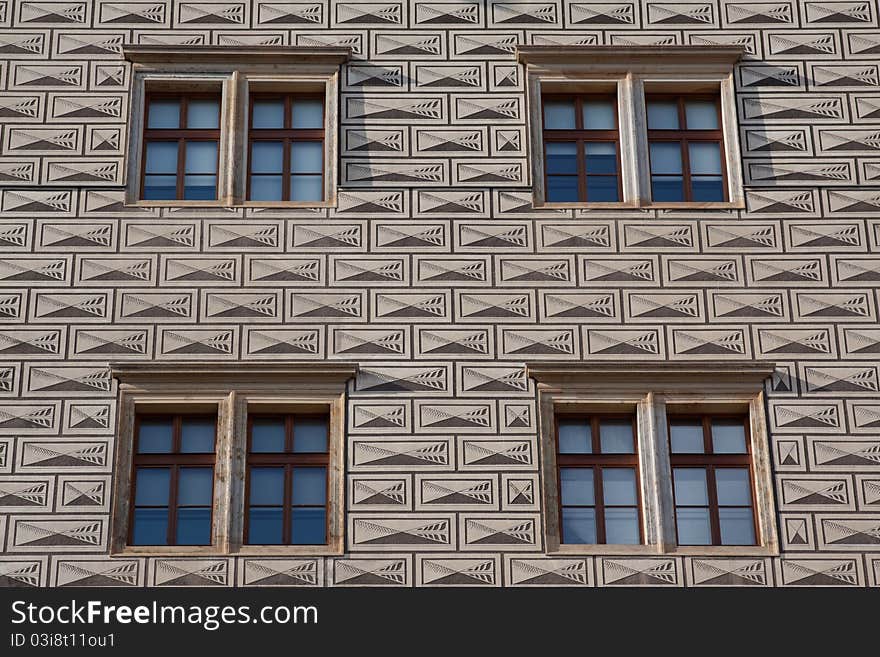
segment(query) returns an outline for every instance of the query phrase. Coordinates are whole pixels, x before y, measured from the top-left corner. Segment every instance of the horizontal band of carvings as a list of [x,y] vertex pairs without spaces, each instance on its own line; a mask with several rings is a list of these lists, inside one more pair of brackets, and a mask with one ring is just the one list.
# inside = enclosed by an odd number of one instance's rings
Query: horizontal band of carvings
[[136,64],[166,64],[185,63],[190,65],[197,64],[228,64],[231,69],[242,65],[283,64],[294,66],[305,64],[327,64],[340,65],[349,59],[352,50],[347,47],[324,46],[209,46],[148,45],[124,45],[123,52],[124,58]]
[[194,383],[211,385],[219,382],[233,386],[256,383],[262,385],[270,384],[275,385],[293,384],[307,389],[310,384],[341,385],[356,375],[358,368],[357,363],[337,362],[317,364],[312,362],[246,363],[229,364],[224,363],[181,362],[165,364],[124,362],[110,364],[111,373],[120,383],[133,385],[154,384],[188,385]]
[[719,45],[699,46],[580,46],[527,45],[516,47],[517,61],[525,64],[586,71],[616,71],[681,73],[707,70],[730,71],[744,53],[744,49],[738,46]]

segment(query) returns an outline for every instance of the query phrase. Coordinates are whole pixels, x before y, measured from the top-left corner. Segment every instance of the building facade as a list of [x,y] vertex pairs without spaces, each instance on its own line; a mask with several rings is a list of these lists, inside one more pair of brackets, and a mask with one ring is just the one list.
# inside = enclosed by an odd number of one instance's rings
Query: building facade
[[[876,2],[792,0],[456,2],[0,0],[0,579],[3,585],[394,586],[877,586],[880,581],[880,299],[880,19]],[[691,123],[690,95],[717,104],[718,120],[690,141],[723,143],[717,172],[684,145],[690,192],[663,204],[664,181],[681,184],[682,172],[660,170],[659,111],[672,97]],[[181,456],[193,412],[214,427],[210,453],[165,460],[134,446],[160,414]],[[214,496],[188,505],[183,483],[157,501],[131,492],[139,467],[180,475],[209,468]],[[277,517],[284,546],[254,539],[275,502],[256,503],[256,468],[288,473]],[[174,150],[178,169],[151,164],[148,140],[212,143],[219,166],[206,173]],[[279,174],[299,181],[275,201],[259,203],[257,188],[276,174],[251,148],[261,139],[287,144]],[[286,123],[264,139],[255,117],[260,96],[289,99]],[[278,419],[288,442],[274,462],[257,448],[259,418]],[[595,144],[617,144],[615,190],[593,176]],[[605,97],[617,113],[606,135],[589,131],[587,106]],[[296,482],[304,468],[324,476],[323,497],[299,504]],[[325,445],[298,456],[296,431],[324,421]],[[215,124],[195,127],[197,93],[217,95]],[[322,123],[296,125],[300,97],[324,101]],[[584,117],[568,128],[550,123],[549,96]],[[547,146],[561,139],[582,146],[568,184],[558,169],[575,161]],[[174,127],[217,132],[186,136],[157,123],[162,101],[173,103]],[[324,141],[321,167],[295,152],[300,139]],[[299,517],[324,518],[317,538],[304,529]],[[704,431],[695,449],[680,447],[695,425]],[[208,538],[188,540],[183,527],[199,526]],[[160,524],[158,540],[139,533],[151,522]],[[721,448],[728,429],[741,447]],[[622,430],[627,448],[609,447]]]

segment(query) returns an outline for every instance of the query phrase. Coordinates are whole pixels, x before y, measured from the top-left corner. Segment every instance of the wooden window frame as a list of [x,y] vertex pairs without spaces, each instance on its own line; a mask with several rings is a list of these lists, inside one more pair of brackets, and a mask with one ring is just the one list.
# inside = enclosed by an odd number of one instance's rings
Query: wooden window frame
[[[623,185],[622,181],[619,110],[616,94],[596,93],[571,94],[559,93],[544,93],[541,97],[541,110],[543,138],[543,156],[546,163],[548,143],[574,142],[576,146],[578,193],[578,203],[591,203],[587,191],[587,176],[617,177],[618,201],[600,201],[600,203],[618,203],[623,201]],[[586,171],[585,142],[613,143],[615,147],[616,161],[616,174],[591,174]],[[614,109],[614,128],[610,130],[583,129],[583,103],[584,99],[602,99],[611,101]],[[549,129],[544,125],[545,105],[547,100],[573,100],[575,109],[575,130],[560,129]],[[544,167],[544,189],[549,191],[549,175]]]
[[[173,201],[185,201],[184,197],[186,144],[192,141],[217,141],[217,159],[215,173],[217,184],[214,189],[219,193],[221,147],[220,113],[218,111],[218,125],[217,129],[187,128],[186,123],[189,102],[194,99],[216,99],[219,107],[223,103],[220,92],[161,92],[151,91],[146,94],[144,101],[144,124],[142,142],[142,153],[139,199],[143,200],[146,174],[146,160],[147,144],[151,142],[177,142],[176,197]],[[178,129],[149,129],[149,113],[152,100],[164,98],[180,100],[179,125]]]
[[[294,141],[301,142],[320,142],[322,147],[321,179],[322,199],[314,203],[323,203],[326,196],[326,166],[325,135],[327,126],[326,107],[324,96],[312,93],[300,93],[293,91],[280,93],[264,92],[249,93],[247,119],[247,146],[246,199],[248,203],[260,203],[251,199],[252,173],[252,145],[258,141],[282,141],[282,202],[290,203],[291,179],[294,174],[291,173],[291,145]],[[284,129],[265,129],[253,127],[253,109],[255,99],[284,99]],[[300,129],[292,127],[292,104],[295,99],[320,99],[322,103],[322,129]]]
[[[756,545],[760,538],[760,528],[757,522],[755,506],[756,493],[753,472],[751,450],[751,432],[747,415],[727,413],[685,414],[667,413],[667,432],[670,443],[670,470],[673,481],[673,500],[675,500],[674,468],[692,468],[705,470],[712,542],[712,546],[737,545],[723,543],[720,530],[720,506],[717,499],[715,469],[719,467],[746,469],[749,475],[751,503],[749,507],[738,505],[723,508],[749,508],[752,514],[753,528],[756,543],[745,544],[746,547]],[[713,448],[711,424],[713,420],[733,420],[742,420],[745,432],[746,453],[733,454],[715,454]],[[673,422],[682,420],[701,421],[703,432],[704,453],[674,453],[671,447],[671,427]],[[676,536],[677,534],[677,512],[679,505],[674,501],[676,513]],[[684,508],[705,508],[701,507],[685,506]]]
[[[329,450],[329,431],[330,421],[329,414],[301,413],[292,412],[283,414],[257,413],[248,413],[247,424],[247,455],[245,487],[243,545],[264,545],[257,543],[251,543],[249,539],[251,506],[250,501],[251,471],[253,467],[272,467],[284,469],[282,512],[282,542],[278,545],[326,545],[330,534],[330,519],[328,514],[330,457]],[[291,538],[292,512],[292,469],[305,467],[325,467],[325,504],[319,506],[325,510],[324,544],[308,544],[292,543]],[[295,418],[307,418],[326,417],[328,425],[328,452],[293,452]],[[283,452],[253,452],[253,419],[269,417],[283,418],[285,429],[285,447]],[[319,505],[295,505],[299,508],[317,508]]]
[[[137,413],[135,417],[132,464],[129,476],[132,504],[130,505],[128,523],[129,528],[128,543],[133,546],[135,503],[137,492],[136,482],[138,469],[146,467],[168,467],[171,471],[169,486],[168,525],[166,532],[166,543],[159,546],[178,546],[176,539],[177,513],[179,506],[177,500],[180,468],[187,467],[211,468],[212,476],[212,499],[214,494],[215,482],[216,440],[217,436],[216,426],[217,416],[198,413],[187,413]],[[213,419],[215,428],[214,441],[214,451],[207,453],[180,453],[182,418],[191,418]],[[170,419],[172,423],[172,451],[168,453],[151,453],[143,454],[139,452],[140,428],[142,420],[147,419]],[[212,507],[210,524],[213,526],[214,515]]]
[[[561,412],[556,414],[554,425],[556,448],[558,519],[560,530],[560,543],[566,545],[612,545],[607,542],[604,511],[607,506],[604,502],[604,493],[603,470],[607,468],[632,468],[635,472],[637,520],[639,531],[639,546],[644,540],[641,485],[639,467],[638,432],[635,413],[571,413]],[[593,544],[568,544],[562,543],[563,508],[574,507],[595,508],[597,541]],[[562,501],[560,472],[562,468],[590,468],[593,472],[594,496],[594,505],[563,505]],[[558,429],[560,421],[587,420],[591,428],[592,453],[587,454],[564,454],[559,451],[559,434]],[[608,420],[629,420],[632,426],[633,444],[634,451],[630,453],[613,453],[607,454],[601,452],[601,423]],[[612,505],[611,508],[632,508],[631,505]]]
[[[657,142],[679,143],[681,153],[684,202],[692,203],[692,176],[688,146],[690,142],[705,143],[718,143],[720,150],[720,155],[723,198],[720,202],[727,202],[729,193],[728,185],[726,149],[722,125],[721,101],[720,94],[714,95],[699,93],[654,94],[649,92],[645,97],[646,105],[654,100],[675,100],[678,108],[679,130],[652,129],[647,125],[649,172],[652,188],[654,175],[650,158],[650,143]],[[716,130],[694,130],[687,128],[685,104],[689,100],[701,100],[712,101],[715,106],[718,126]],[[657,174],[661,177],[671,177],[676,174]]]

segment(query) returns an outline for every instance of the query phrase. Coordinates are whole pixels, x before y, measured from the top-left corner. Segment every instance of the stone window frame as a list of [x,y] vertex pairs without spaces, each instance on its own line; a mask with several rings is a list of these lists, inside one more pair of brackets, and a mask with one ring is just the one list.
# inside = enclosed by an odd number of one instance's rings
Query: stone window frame
[[[538,437],[541,467],[545,544],[550,555],[602,555],[613,554],[731,556],[772,556],[780,554],[767,420],[765,410],[764,384],[776,368],[772,362],[751,361],[747,363],[719,363],[643,365],[623,362],[619,363],[575,364],[526,363],[528,375],[537,382],[538,406]],[[740,412],[748,414],[751,432],[753,501],[758,531],[757,544],[750,546],[681,546],[677,544],[666,410],[670,413],[695,412]],[[636,417],[643,544],[638,545],[562,544],[559,520],[555,427],[556,413],[634,413]]]
[[[344,549],[345,463],[345,403],[347,382],[357,374],[357,364],[341,362],[332,364],[298,363],[221,365],[206,363],[152,364],[111,363],[111,374],[119,383],[110,544],[110,556],[216,556],[229,555],[252,556],[314,556],[342,554]],[[132,467],[135,419],[138,412],[193,412],[217,412],[211,545],[194,546],[136,546],[128,544],[132,480]],[[243,545],[248,412],[329,413],[329,452],[327,508],[328,520],[327,544],[322,545]]]
[[[338,180],[339,74],[341,65],[349,59],[351,51],[348,47],[258,46],[202,46],[124,45],[122,54],[132,65],[132,83],[126,153],[125,205],[139,207],[199,207],[336,208]],[[143,160],[144,103],[148,91],[199,90],[215,90],[221,94],[219,157],[216,200],[147,200],[140,198]],[[322,93],[324,97],[324,199],[320,201],[247,201],[248,123],[249,95],[252,89],[256,92],[267,91]]]
[[[745,204],[733,68],[745,52],[741,47],[724,45],[680,46],[518,46],[517,61],[525,67],[530,162],[534,208],[630,209],[745,209]],[[547,202],[542,152],[544,153],[541,93],[570,93],[577,94],[616,91],[617,101],[623,199],[617,202]],[[695,93],[717,90],[720,97],[726,174],[727,200],[708,202],[654,202],[651,197],[651,181],[648,159],[646,88],[648,92]]]

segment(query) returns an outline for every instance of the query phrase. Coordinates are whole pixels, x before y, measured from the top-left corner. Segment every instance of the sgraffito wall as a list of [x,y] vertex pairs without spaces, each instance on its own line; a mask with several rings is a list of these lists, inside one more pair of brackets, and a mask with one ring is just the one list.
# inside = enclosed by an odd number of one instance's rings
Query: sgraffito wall
[[[623,585],[694,586],[704,584],[877,586],[880,576],[880,395],[878,391],[880,242],[880,31],[877,2],[788,0],[446,2],[226,1],[0,0],[0,584],[17,586],[202,584],[207,585]],[[347,401],[346,554],[338,558],[109,558],[108,535],[116,405],[108,361],[255,360],[357,360],[362,368]],[[527,359],[694,361],[708,354],[715,360],[772,359],[780,365],[767,390],[781,558],[545,556],[541,525],[535,386],[524,374]],[[516,44],[736,44],[746,49],[736,77],[747,211],[538,211],[531,206],[523,71],[514,58]],[[131,69],[119,54],[123,44],[348,45],[354,54],[340,75],[340,200],[333,210],[148,209],[123,206],[123,178]]]

